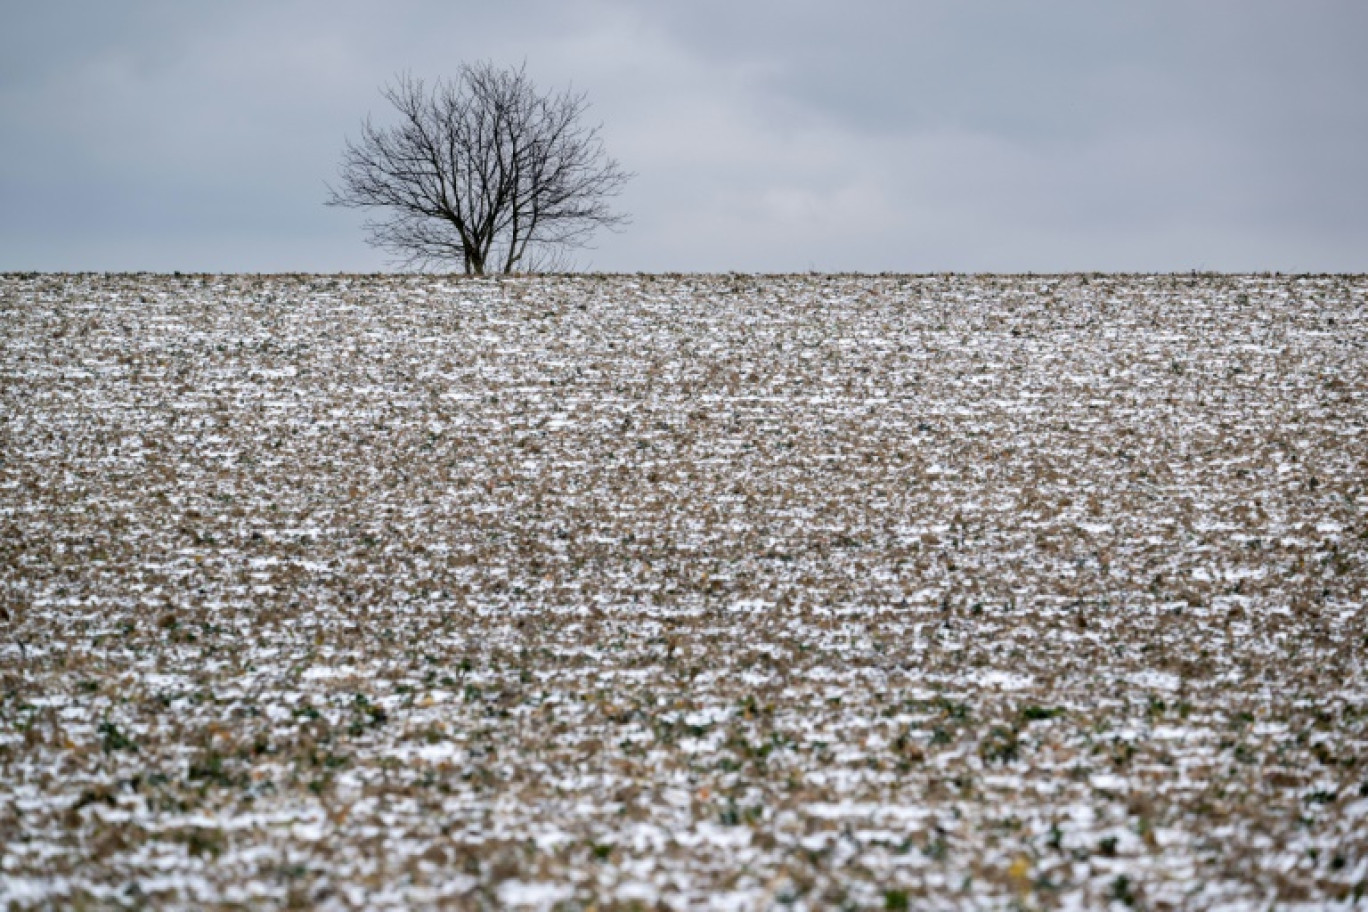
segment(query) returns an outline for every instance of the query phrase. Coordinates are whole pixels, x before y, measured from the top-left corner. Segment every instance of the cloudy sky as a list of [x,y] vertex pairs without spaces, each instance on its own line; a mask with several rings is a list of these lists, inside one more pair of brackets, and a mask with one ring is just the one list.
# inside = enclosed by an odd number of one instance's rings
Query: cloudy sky
[[366,246],[359,213],[323,207],[343,144],[365,115],[388,116],[376,88],[402,70],[430,78],[453,73],[461,60],[523,64],[540,85],[584,90],[610,152],[637,176],[619,199],[633,224],[575,256],[579,268],[620,271],[935,271],[1192,270],[1368,271],[1368,4],[1360,0],[840,0],[560,0],[475,3],[458,0],[203,0],[0,0],[0,270],[367,271],[386,268],[386,257]]

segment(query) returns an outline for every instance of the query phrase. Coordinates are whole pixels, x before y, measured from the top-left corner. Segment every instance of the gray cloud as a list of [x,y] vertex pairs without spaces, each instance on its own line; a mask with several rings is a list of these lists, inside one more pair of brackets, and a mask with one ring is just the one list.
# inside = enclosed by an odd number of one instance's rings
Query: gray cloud
[[620,201],[635,223],[577,258],[583,267],[622,270],[779,270],[1368,269],[1368,99],[1368,63],[1355,45],[1368,30],[1368,8],[1355,0],[1218,0],[1109,5],[1077,0],[954,2],[763,0],[724,3],[534,2],[481,6],[422,0],[382,4],[317,0],[212,4],[0,1],[0,269],[365,270],[383,267],[384,258],[364,245],[357,214],[322,207],[343,140],[367,112],[385,116],[376,87],[401,69],[436,77],[473,58],[523,62],[543,86],[573,84],[589,93],[611,152],[638,175]]

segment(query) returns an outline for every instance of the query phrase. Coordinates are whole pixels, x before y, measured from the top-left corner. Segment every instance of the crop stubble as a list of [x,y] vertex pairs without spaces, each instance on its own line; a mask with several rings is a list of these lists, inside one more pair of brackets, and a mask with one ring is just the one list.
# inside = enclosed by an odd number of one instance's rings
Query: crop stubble
[[492,907],[963,907],[1127,903],[1160,908],[1353,900],[1368,882],[1368,617],[1368,351],[1368,279],[1338,276],[591,276],[472,280],[407,276],[6,276],[0,278],[0,902],[159,906]]

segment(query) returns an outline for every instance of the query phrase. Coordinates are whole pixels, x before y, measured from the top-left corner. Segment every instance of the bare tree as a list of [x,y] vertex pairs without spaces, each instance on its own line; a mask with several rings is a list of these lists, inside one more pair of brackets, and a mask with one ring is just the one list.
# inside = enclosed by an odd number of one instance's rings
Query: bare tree
[[430,91],[423,81],[404,74],[381,91],[401,117],[394,127],[376,127],[367,117],[358,142],[347,141],[340,172],[341,188],[331,189],[328,205],[381,210],[385,213],[366,222],[372,244],[396,255],[404,265],[422,267],[444,262],[460,262],[468,275],[535,269],[557,261],[570,249],[585,245],[595,229],[617,227],[626,217],[613,212],[608,204],[631,176],[604,152],[598,127],[580,124],[588,105],[583,93],[540,94],[521,68],[502,69],[485,62],[462,66],[456,80],[439,80]]

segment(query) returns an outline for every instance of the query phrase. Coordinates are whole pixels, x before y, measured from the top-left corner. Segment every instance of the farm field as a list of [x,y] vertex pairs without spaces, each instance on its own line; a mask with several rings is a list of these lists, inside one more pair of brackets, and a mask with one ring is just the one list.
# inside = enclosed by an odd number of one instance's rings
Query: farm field
[[0,907],[710,909],[1314,908],[1368,901],[1368,708],[1368,276],[582,276],[471,280],[430,276],[4,276],[0,293]]

